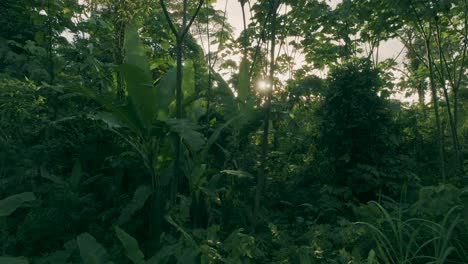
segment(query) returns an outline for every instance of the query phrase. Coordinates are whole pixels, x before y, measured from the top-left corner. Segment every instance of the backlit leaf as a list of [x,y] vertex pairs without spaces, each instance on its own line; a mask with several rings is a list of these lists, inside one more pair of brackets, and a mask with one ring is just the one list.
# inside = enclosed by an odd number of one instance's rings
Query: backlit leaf
[[156,102],[156,90],[153,86],[145,49],[141,41],[136,28],[134,26],[128,25],[126,32],[125,44],[126,52],[126,61],[121,67],[122,74],[125,80],[127,87],[130,107],[136,112],[141,124],[145,127],[149,127],[153,120],[156,114],[157,105]]
[[225,173],[230,175],[237,176],[241,178],[249,178],[253,179],[254,177],[254,176],[247,172],[239,170],[223,170],[222,173]]
[[84,264],[108,264],[113,263],[109,259],[109,257],[105,248],[97,242],[95,238],[88,233],[83,233],[77,237],[77,241],[80,252],[80,254]]
[[245,102],[248,99],[249,95],[250,83],[249,74],[250,68],[249,61],[245,58],[243,58],[240,65],[238,80],[237,86],[238,98],[241,102]]
[[114,228],[117,235],[123,246],[124,247],[126,256],[135,264],[143,264],[145,263],[144,256],[139,247],[139,245],[136,239],[131,236],[123,230],[117,226],[114,227]]
[[177,133],[190,148],[193,152],[197,152],[202,149],[205,143],[205,139],[201,133],[195,130],[199,127],[189,120],[183,119],[178,120],[176,119],[172,119],[170,120],[166,120],[166,122],[170,127],[173,132]]

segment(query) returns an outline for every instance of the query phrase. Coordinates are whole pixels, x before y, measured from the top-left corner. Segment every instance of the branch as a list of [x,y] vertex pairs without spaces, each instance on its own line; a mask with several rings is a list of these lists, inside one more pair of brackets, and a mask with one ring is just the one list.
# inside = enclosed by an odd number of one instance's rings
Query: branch
[[[203,5],[204,0],[199,0],[197,8],[194,14],[191,18],[188,24],[183,30],[182,35],[181,33],[180,37],[182,40],[188,32],[191,26],[198,14],[200,10],[202,5]],[[163,0],[159,0],[161,1]]]
[[[465,30],[464,35],[464,42],[462,58],[460,64],[460,68],[458,80],[455,88],[454,86],[453,88],[458,90],[459,87],[463,78],[463,75],[465,71],[465,61],[467,53],[468,39],[468,22],[467,17],[468,15],[465,11],[464,18],[464,26]],[[466,0],[464,1],[466,5]]]
[[[441,36],[441,30],[439,26],[439,24],[437,20],[435,20],[436,32],[436,43],[439,50],[439,55],[441,62],[441,69],[443,72],[443,64],[445,64],[445,69],[448,75],[448,78],[451,85],[454,86],[454,82],[455,74],[452,78],[452,75],[450,71],[450,67],[445,55],[442,49],[443,49],[442,45],[443,47]],[[454,60],[454,71],[456,68],[456,63]],[[446,78],[441,77],[444,79]]]
[[172,21],[170,17],[169,13],[166,6],[164,2],[164,0],[160,0],[160,4],[163,10],[163,12],[171,30],[176,37],[177,38],[179,38],[179,33]]
[[406,41],[402,35],[397,33],[398,36],[401,41],[409,50],[413,52],[413,53],[420,61],[422,63],[427,67],[429,67],[428,63],[426,63],[425,59],[416,51],[411,42],[411,40],[407,41]]
[[266,26],[267,23],[273,14],[273,12],[277,13],[276,12],[280,2],[281,1],[277,0],[277,2],[273,3],[273,5],[268,12],[266,18],[263,22],[259,38],[258,39],[254,55],[251,66],[249,72],[249,78],[251,78],[253,73],[254,67],[255,66],[258,55],[260,48],[261,45],[264,44],[265,40],[262,35],[265,34]]
[[[226,19],[227,9],[228,0],[226,0],[224,10],[223,21],[222,19],[221,33],[224,33]],[[218,55],[219,51],[219,47],[218,46],[218,51],[216,52],[216,56],[215,56],[213,61],[210,67],[214,67],[214,64],[215,66],[219,57]]]
[[423,23],[422,23],[420,15],[418,14],[416,9],[413,4],[411,0],[410,3],[410,7],[414,14],[417,20],[416,21],[416,25],[420,28],[422,35],[423,33],[424,38],[429,38],[430,36],[430,34],[426,34],[425,29],[424,31]]

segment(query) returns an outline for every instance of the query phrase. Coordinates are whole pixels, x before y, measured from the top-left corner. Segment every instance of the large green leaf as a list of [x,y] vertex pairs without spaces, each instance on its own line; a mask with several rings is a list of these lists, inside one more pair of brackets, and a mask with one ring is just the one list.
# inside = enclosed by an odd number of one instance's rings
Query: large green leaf
[[186,108],[185,106],[184,108],[186,114],[186,117],[191,119],[192,121],[197,122],[202,116],[206,114],[206,100],[203,98],[199,98],[198,95],[193,95],[191,98],[187,98],[186,102],[189,104]]
[[151,124],[156,114],[157,107],[156,100],[156,89],[153,87],[151,74],[149,70],[149,66],[146,55],[146,51],[141,41],[136,28],[130,24],[126,30],[125,46],[126,52],[125,63],[121,67],[121,71],[126,83],[128,94],[130,107],[137,115],[143,127],[149,127]]
[[144,256],[139,247],[139,245],[136,239],[131,236],[123,230],[117,226],[115,226],[114,229],[125,250],[125,253],[130,260],[135,264],[143,264],[145,263]]
[[[164,120],[170,117],[169,114],[170,105],[175,103],[176,77],[176,67],[173,67],[162,76],[159,81],[156,87],[157,93],[157,100],[158,110],[157,116],[159,120]],[[191,110],[190,107],[198,98],[195,92],[195,75],[193,63],[191,60],[186,60],[183,66],[182,87],[183,97],[183,101],[182,103],[184,107],[188,107],[190,108],[185,110],[190,114]]]
[[35,195],[31,192],[22,192],[24,193],[12,195],[2,200],[0,200],[0,217],[5,217],[11,215],[17,209],[26,202],[34,201],[36,199]]
[[240,178],[247,178],[254,179],[254,176],[249,173],[245,171],[237,170],[223,170],[222,173],[225,173],[231,175],[236,176]]
[[0,264],[29,264],[29,261],[25,259],[16,257],[12,257],[0,256]]
[[108,253],[104,247],[97,242],[95,238],[88,233],[83,233],[77,237],[77,241],[80,252],[80,254],[84,264],[109,264],[114,263],[109,260]]
[[173,219],[170,215],[166,215],[165,218],[165,220],[178,230],[183,236],[187,241],[188,242],[192,245],[196,245],[196,243],[192,236],[182,227],[177,223]]
[[162,76],[159,80],[156,86],[157,94],[156,102],[158,107],[157,117],[160,121],[169,118],[169,107],[171,103],[175,100],[176,74],[176,67],[173,67]]
[[212,76],[217,85],[217,87],[214,92],[216,94],[214,95],[224,96],[229,101],[221,100],[224,102],[233,102],[234,100],[234,95],[228,84],[219,73],[213,71],[212,69]]
[[195,93],[195,75],[193,61],[189,60],[185,60],[184,62],[183,69],[182,84],[183,96],[184,98],[188,98],[194,95]]
[[216,129],[213,133],[208,139],[202,150],[201,155],[201,161],[204,161],[206,158],[211,147],[218,139],[221,134],[221,132],[237,119],[241,117],[241,115],[237,115],[226,122]]
[[122,212],[117,221],[117,224],[121,225],[129,221],[134,214],[141,209],[142,209],[146,201],[150,196],[152,192],[151,186],[146,185],[142,185],[137,188],[131,201],[122,211]]
[[197,121],[206,111],[206,107],[203,107],[202,98],[201,99],[195,90],[195,72],[193,64],[193,61],[189,60],[184,61],[183,74],[182,84],[183,94],[183,107],[185,111],[185,116],[192,119],[193,121]]
[[61,178],[57,176],[51,174],[43,167],[40,168],[40,173],[41,177],[42,177],[51,181],[59,186],[62,186],[69,187],[69,184]]
[[71,85],[67,87],[69,90],[78,92],[83,94],[92,98],[101,104],[108,112],[103,112],[92,115],[90,115],[91,118],[96,119],[102,120],[112,128],[120,126],[124,126],[130,129],[135,133],[140,133],[142,126],[136,112],[128,105],[120,102],[116,102],[114,93],[110,91],[106,91],[98,93],[93,89],[88,87]]
[[250,80],[249,76],[250,66],[248,59],[244,58],[243,58],[240,64],[237,87],[238,97],[238,98],[241,102],[245,102],[249,97],[250,89]]
[[205,139],[201,133],[197,131],[198,126],[191,121],[186,119],[172,119],[164,121],[169,125],[171,131],[179,135],[188,146],[190,147],[191,151],[195,153],[202,149],[205,143]]

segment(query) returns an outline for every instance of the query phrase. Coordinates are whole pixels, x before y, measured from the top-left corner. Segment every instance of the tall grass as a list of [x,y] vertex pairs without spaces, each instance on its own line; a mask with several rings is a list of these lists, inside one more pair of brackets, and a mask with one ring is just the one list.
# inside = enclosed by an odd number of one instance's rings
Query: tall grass
[[462,222],[460,215],[460,206],[452,207],[440,222],[422,218],[413,218],[404,219],[402,206],[397,206],[396,212],[393,215],[379,203],[375,202],[370,203],[377,208],[382,217],[376,223],[364,222],[357,222],[356,224],[364,225],[368,227],[376,245],[375,251],[377,259],[374,263],[393,264],[404,264],[419,263],[432,264],[455,263],[465,263],[467,254],[462,241],[457,240],[456,231],[457,226]]

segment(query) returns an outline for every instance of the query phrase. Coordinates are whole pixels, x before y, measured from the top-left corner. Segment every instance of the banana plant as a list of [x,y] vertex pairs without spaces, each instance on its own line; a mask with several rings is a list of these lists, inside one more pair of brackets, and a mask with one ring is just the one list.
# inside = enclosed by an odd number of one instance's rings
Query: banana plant
[[[121,224],[131,219],[132,215],[143,207],[147,199],[151,199],[151,211],[154,218],[149,222],[156,223],[149,229],[153,230],[150,235],[158,241],[161,231],[162,217],[160,211],[163,211],[166,197],[163,197],[163,189],[174,180],[171,173],[163,173],[169,170],[174,162],[172,141],[173,135],[177,135],[186,150],[192,152],[199,151],[206,141],[193,121],[189,119],[174,119],[175,93],[174,81],[176,77],[176,69],[171,69],[154,84],[146,54],[146,50],[139,36],[137,28],[130,24],[126,29],[125,47],[126,51],[125,61],[119,68],[127,89],[127,97],[124,103],[115,99],[114,93],[110,91],[104,92],[99,94],[88,88],[78,88],[83,92],[97,101],[104,107],[105,111],[96,114],[91,117],[102,120],[108,125],[109,129],[126,141],[140,156],[151,177],[151,185],[144,185],[137,189],[133,200],[122,210],[122,215],[117,222]],[[185,100],[184,105],[186,111],[194,112],[197,108],[196,104],[200,103],[195,93],[194,84],[194,72],[192,63],[187,62],[183,69],[186,74],[182,81]]]
[[[105,111],[91,117],[102,120],[108,125],[109,129],[121,137],[140,154],[141,158],[151,177],[151,185],[141,185],[135,192],[133,199],[123,208],[122,213],[115,223],[121,225],[129,221],[135,213],[143,208],[149,198],[151,215],[155,218],[149,221],[154,224],[149,234],[157,240],[162,231],[161,225],[163,220],[165,203],[174,195],[166,196],[167,193],[177,193],[181,190],[174,189],[171,183],[175,182],[174,171],[177,163],[173,153],[179,147],[173,142],[174,136],[181,142],[180,151],[181,159],[177,168],[187,167],[187,164],[195,164],[194,168],[201,168],[205,162],[209,147],[214,144],[221,131],[239,119],[235,116],[225,124],[220,126],[207,141],[199,131],[196,122],[200,116],[204,114],[203,103],[195,90],[194,71],[193,63],[188,60],[184,61],[182,84],[182,101],[181,105],[185,118],[177,118],[176,86],[177,72],[176,67],[172,68],[163,76],[154,82],[148,65],[145,48],[141,41],[136,27],[129,25],[127,29],[125,42],[126,54],[125,62],[120,67],[121,74],[127,87],[127,100],[123,103],[115,99],[114,93],[110,91],[99,94],[89,89],[80,89],[104,106]],[[227,86],[220,90],[226,93],[223,103],[227,105],[234,105]],[[182,169],[178,172],[184,173],[189,182],[195,182],[194,178],[190,180],[194,174],[189,171]]]
[[[151,223],[149,235],[156,240],[152,247],[157,249],[159,237],[162,232],[162,225],[166,203],[174,196],[181,191],[174,182],[178,181],[179,174],[188,178],[190,193],[199,198],[200,191],[207,192],[205,186],[208,182],[205,166],[208,151],[219,136],[221,131],[229,126],[241,127],[245,116],[254,109],[253,97],[250,92],[250,82],[248,74],[249,62],[244,58],[241,69],[239,82],[236,86],[240,96],[236,101],[229,86],[218,76],[218,90],[224,106],[230,109],[227,116],[229,121],[219,127],[208,140],[198,131],[199,127],[196,122],[203,113],[202,100],[195,91],[194,70],[193,63],[187,59],[182,67],[181,91],[177,80],[180,75],[180,69],[174,67],[158,80],[154,82],[146,56],[146,50],[139,36],[137,28],[132,25],[127,25],[124,44],[126,51],[124,63],[118,67],[127,89],[126,101],[116,100],[114,92],[108,91],[99,94],[90,89],[80,88],[85,93],[93,98],[103,106],[105,110],[91,117],[102,120],[108,125],[109,129],[121,137],[140,154],[141,158],[151,177],[151,185],[143,185],[137,188],[132,200],[123,209],[121,215],[115,223],[121,225],[129,221],[135,213],[143,208],[145,204],[149,204]],[[173,154],[179,148],[179,156]],[[181,172],[175,177],[175,171]],[[149,203],[145,202],[150,199]]]

